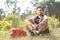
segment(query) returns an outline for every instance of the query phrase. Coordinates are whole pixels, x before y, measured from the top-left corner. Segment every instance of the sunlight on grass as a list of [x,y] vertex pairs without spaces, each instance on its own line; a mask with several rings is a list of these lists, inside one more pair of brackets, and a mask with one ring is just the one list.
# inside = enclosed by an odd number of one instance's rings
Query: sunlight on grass
[[60,34],[58,35],[58,34],[54,36],[50,35],[46,35],[48,34],[41,36],[24,36],[20,37],[22,36],[15,37],[11,37],[9,33],[9,31],[3,32],[0,31],[0,40],[59,40],[60,38],[60,37],[56,37],[59,36]]

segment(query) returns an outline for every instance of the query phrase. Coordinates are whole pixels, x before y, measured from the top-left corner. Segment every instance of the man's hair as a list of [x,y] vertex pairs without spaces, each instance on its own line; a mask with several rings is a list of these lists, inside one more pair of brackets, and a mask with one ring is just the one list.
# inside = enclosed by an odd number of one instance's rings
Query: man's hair
[[44,9],[40,6],[36,7],[36,11],[38,8],[41,8],[44,12]]

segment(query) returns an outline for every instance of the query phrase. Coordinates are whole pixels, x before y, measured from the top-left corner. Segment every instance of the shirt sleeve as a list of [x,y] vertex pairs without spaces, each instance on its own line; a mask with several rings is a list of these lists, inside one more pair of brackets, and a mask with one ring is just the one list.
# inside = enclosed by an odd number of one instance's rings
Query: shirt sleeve
[[44,15],[43,19],[48,19],[48,16]]

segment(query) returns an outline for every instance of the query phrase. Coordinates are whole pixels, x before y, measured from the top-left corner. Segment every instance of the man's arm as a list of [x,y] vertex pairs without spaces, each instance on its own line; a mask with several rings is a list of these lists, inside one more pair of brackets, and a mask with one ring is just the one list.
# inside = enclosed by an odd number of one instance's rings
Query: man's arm
[[37,25],[41,28],[37,31],[41,32],[43,29],[46,29],[44,28],[48,26],[44,26],[47,24],[48,20],[49,19],[43,19],[45,20],[41,20],[43,21],[41,22]]
[[30,19],[27,19],[25,20],[27,24],[32,25],[33,24],[32,21],[34,20]]
[[43,21],[38,24],[39,25],[45,25],[48,21],[48,19],[43,19],[45,20],[41,20]]
[[34,21],[32,19],[28,19],[27,21],[26,19],[27,26],[29,27],[30,31],[35,32],[37,25],[38,24],[32,23]]
[[33,29],[31,25],[32,25],[32,21],[31,23],[32,19],[26,19],[25,21],[27,25],[27,26],[31,32],[32,30],[33,32]]

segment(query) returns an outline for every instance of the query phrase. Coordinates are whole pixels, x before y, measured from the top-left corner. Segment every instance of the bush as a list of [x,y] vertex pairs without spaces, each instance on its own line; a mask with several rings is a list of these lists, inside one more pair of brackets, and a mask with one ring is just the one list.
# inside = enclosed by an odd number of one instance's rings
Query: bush
[[3,31],[10,29],[12,26],[12,21],[7,21],[3,20],[1,21],[0,22],[0,30],[4,30]]
[[[21,17],[15,14],[10,14],[8,15],[3,19],[2,20],[1,22],[0,20],[0,30],[8,30],[13,27],[16,28],[16,27],[23,28],[27,30],[28,30],[27,27],[25,20],[23,20],[20,18]],[[56,29],[57,29],[57,28],[60,24],[59,20],[56,18],[54,17],[56,16],[49,16],[48,19],[48,25],[49,29],[51,32]],[[34,14],[29,16],[26,18],[30,18],[34,15],[35,16]]]
[[50,31],[52,32],[52,31],[57,29],[58,27],[59,24],[60,26],[60,23],[58,19],[54,16],[49,16],[48,19],[48,26]]
[[12,13],[8,15],[4,18],[6,21],[10,21],[11,19],[12,23],[12,27],[21,27],[19,26],[20,24],[19,23],[21,19],[20,18],[18,15]]
[[13,27],[20,27],[20,17],[17,15],[12,13],[8,15],[3,19],[2,20],[1,22],[0,20],[0,30],[8,30]]
[[0,30],[4,30],[2,31],[6,30],[9,30],[11,28],[22,28],[26,29],[26,25],[25,21],[20,18],[21,17],[15,14],[12,13],[8,15],[3,19],[2,20],[1,22],[0,20]]

